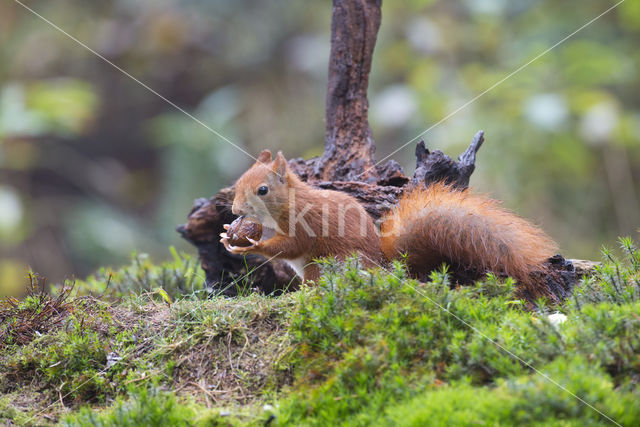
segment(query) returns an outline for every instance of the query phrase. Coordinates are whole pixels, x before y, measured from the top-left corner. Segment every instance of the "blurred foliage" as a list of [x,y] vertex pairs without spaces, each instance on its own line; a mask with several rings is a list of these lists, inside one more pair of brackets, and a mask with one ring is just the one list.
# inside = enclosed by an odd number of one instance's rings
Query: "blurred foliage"
[[[82,277],[101,265],[122,263],[133,249],[167,259],[167,246],[193,250],[174,233],[174,226],[184,221],[194,198],[211,195],[237,177],[250,162],[250,158],[13,1],[0,3],[0,224],[0,293],[16,293],[7,287],[25,272],[25,264],[59,282],[72,273]],[[567,257],[596,258],[600,241],[612,245],[616,235],[633,234],[640,223],[640,101],[637,95],[640,85],[640,5],[628,0],[423,135],[429,147],[457,156],[479,128],[485,130],[487,141],[481,151],[472,186],[503,200],[507,206],[541,224],[558,241]],[[241,0],[231,2],[191,0],[88,2],[65,0],[55,3],[33,0],[29,7],[250,153],[258,153],[262,148],[281,149],[290,157],[320,154],[324,137],[324,108],[331,8],[329,2],[264,2]],[[372,125],[380,159],[436,123],[613,5],[613,1],[489,0],[416,0],[409,2],[383,1],[383,20],[374,57],[370,91]],[[414,142],[392,156],[412,171]]]

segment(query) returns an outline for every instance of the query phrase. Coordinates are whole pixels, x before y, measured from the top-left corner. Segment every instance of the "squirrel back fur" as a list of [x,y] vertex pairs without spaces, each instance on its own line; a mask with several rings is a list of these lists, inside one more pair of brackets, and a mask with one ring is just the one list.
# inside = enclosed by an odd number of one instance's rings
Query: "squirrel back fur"
[[457,269],[472,269],[480,273],[487,271],[507,274],[526,286],[531,286],[531,273],[541,270],[543,263],[556,252],[557,246],[541,229],[502,207],[498,201],[474,194],[471,190],[458,191],[443,183],[437,183],[425,188],[416,188],[407,193],[396,207],[384,216],[381,229],[382,233],[381,243],[383,252],[388,259],[393,259],[407,253],[409,268],[412,274],[422,275],[446,263]]

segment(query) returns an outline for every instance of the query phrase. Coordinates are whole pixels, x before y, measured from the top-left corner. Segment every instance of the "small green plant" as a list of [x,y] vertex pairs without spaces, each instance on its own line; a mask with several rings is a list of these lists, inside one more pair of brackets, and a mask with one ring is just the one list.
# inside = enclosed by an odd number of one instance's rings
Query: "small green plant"
[[25,344],[31,341],[36,335],[44,333],[51,328],[56,326],[62,319],[64,314],[70,310],[69,295],[72,290],[68,287],[62,287],[58,295],[54,297],[44,291],[47,280],[29,270],[27,275],[28,283],[26,296],[21,302],[13,298],[8,298],[0,302],[0,350],[11,344]]
[[208,296],[203,275],[199,271],[199,262],[191,256],[186,254],[179,254],[174,247],[169,247],[173,259],[155,266],[147,254],[133,253],[131,265],[115,270],[108,268],[101,268],[98,273],[82,281],[75,281],[75,288],[78,294],[108,295],[115,298],[143,292],[153,292],[161,288],[173,300],[185,295],[194,295],[204,299]]
[[64,426],[114,426],[131,427],[154,426],[186,426],[205,425],[209,426],[222,425],[229,425],[228,421],[219,416],[219,411],[208,410],[204,407],[190,403],[180,402],[175,395],[153,387],[148,389],[144,388],[132,389],[127,399],[119,398],[109,410],[97,412],[85,407],[76,413],[66,417],[60,424]]
[[611,249],[602,248],[604,262],[597,266],[593,275],[585,277],[574,293],[573,303],[578,307],[584,304],[608,301],[620,304],[631,302],[640,301],[640,253],[630,237],[619,238],[620,247],[622,251],[622,258],[616,257]]

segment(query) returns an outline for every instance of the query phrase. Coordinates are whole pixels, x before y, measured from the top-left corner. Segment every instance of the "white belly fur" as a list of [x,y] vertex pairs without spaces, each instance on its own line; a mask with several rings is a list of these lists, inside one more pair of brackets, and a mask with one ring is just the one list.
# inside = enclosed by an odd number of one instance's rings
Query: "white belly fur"
[[290,259],[284,259],[292,268],[302,280],[304,277],[304,267],[308,264],[306,260],[307,259],[300,257],[302,258]]

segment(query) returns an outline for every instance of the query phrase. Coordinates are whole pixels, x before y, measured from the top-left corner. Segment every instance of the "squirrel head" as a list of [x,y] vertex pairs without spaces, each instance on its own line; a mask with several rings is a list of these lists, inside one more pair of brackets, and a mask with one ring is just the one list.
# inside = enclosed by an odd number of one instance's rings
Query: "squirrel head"
[[280,151],[272,161],[272,153],[268,150],[264,150],[259,156],[256,163],[239,178],[235,185],[235,197],[233,202],[232,211],[234,215],[243,215],[258,220],[263,226],[275,228],[283,213],[288,211],[289,171],[287,161]]

